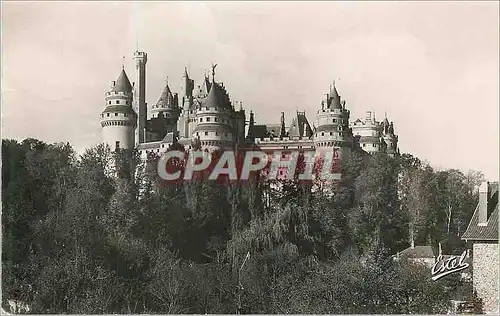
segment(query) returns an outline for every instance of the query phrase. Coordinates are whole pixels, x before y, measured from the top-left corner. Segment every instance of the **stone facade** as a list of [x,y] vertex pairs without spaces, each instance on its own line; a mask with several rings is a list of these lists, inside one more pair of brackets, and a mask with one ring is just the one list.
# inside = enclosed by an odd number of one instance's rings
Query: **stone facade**
[[[324,99],[319,102],[314,123],[312,127],[304,112],[297,111],[292,117],[291,121],[287,126],[283,112],[279,124],[256,124],[252,110],[248,122],[241,101],[236,108],[223,83],[215,80],[215,65],[213,65],[211,79],[206,74],[197,86],[185,68],[179,93],[175,93],[167,83],[157,101],[149,107],[146,98],[146,75],[147,53],[136,51],[133,56],[136,63],[136,83],[130,84],[124,70],[117,82],[106,96],[107,109],[101,115],[104,142],[109,144],[111,148],[137,148],[144,160],[150,154],[161,155],[176,141],[188,150],[199,148],[209,151],[242,148],[258,148],[271,154],[276,151],[290,151],[314,152],[319,155],[324,151],[333,151],[339,160],[350,155],[351,150],[361,148],[370,154],[382,152],[392,155],[398,154],[397,137],[394,133],[394,125],[386,119],[382,122],[376,121],[374,116],[369,119],[368,135],[363,136],[366,128],[360,121],[350,122],[350,112],[345,101],[339,94],[334,83]],[[127,96],[124,105],[116,112],[115,100],[108,99],[116,94],[115,90]],[[114,119],[122,116],[121,122],[116,123]],[[107,122],[108,117],[113,118],[113,122]]]
[[499,250],[498,227],[499,214],[498,199],[499,190],[498,187],[498,182],[483,182],[479,189],[479,200],[466,231],[462,236],[472,250],[473,261],[472,268],[473,285],[479,297],[483,300],[485,313],[498,314],[500,311],[498,306],[499,302]]
[[484,311],[487,313],[498,313],[498,306],[499,302],[498,298],[499,294],[499,284],[500,280],[499,269],[499,244],[489,243],[491,244],[483,243],[475,243],[473,246],[473,285],[479,297],[483,300],[484,306]]

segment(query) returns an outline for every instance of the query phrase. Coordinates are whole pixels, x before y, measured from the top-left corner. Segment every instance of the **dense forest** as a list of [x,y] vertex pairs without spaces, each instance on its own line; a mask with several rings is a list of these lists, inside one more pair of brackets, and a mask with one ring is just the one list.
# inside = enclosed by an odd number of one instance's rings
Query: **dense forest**
[[[438,281],[431,281],[429,267],[402,261],[393,261],[391,256],[408,247],[413,239],[416,245],[431,245],[435,248],[442,239],[464,232],[478,199],[476,190],[483,177],[479,172],[464,173],[458,170],[435,170],[427,163],[407,153],[394,158],[381,154],[370,156],[356,151],[341,164],[342,179],[334,184],[321,185],[284,181],[275,185],[253,178],[245,182],[221,182],[197,180],[162,185],[154,168],[137,168],[137,153],[111,152],[102,145],[88,149],[82,156],[77,155],[69,144],[49,144],[33,139],[21,141],[2,140],[2,301],[5,309],[7,299],[16,299],[29,303],[31,313],[277,313],[281,314],[322,313],[446,313],[450,299],[471,298],[471,285],[460,280],[453,274]],[[109,170],[115,160],[117,170]]]

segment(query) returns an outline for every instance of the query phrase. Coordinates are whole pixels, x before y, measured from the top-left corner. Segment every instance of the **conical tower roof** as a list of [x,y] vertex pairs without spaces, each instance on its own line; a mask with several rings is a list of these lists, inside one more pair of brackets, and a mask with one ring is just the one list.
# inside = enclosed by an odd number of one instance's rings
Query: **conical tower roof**
[[124,69],[123,68],[117,80],[115,85],[112,90],[114,92],[132,92],[132,86]]
[[155,106],[155,108],[166,109],[172,109],[175,107],[173,94],[172,93],[169,87],[168,83],[167,83]]
[[330,104],[327,106],[331,109],[341,109],[341,100],[337,90],[334,83],[331,89],[330,90],[329,96],[330,98]]
[[208,107],[214,107],[231,108],[231,106],[229,98],[227,94],[223,88],[218,84],[216,82],[212,82],[207,98],[203,101],[203,106]]

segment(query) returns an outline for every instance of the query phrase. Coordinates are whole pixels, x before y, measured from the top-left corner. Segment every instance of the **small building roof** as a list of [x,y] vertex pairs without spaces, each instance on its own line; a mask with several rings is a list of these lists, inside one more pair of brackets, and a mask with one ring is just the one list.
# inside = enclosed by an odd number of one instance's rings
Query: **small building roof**
[[[296,117],[293,118],[291,125],[288,131],[288,136],[291,137],[310,137],[314,134],[307,119],[304,112],[297,112]],[[304,134],[305,131],[305,136]]]
[[399,253],[400,256],[406,256],[409,258],[434,258],[436,257],[433,250],[431,246],[415,246],[414,248],[410,247],[404,250]]
[[[498,182],[493,182],[488,184],[489,190],[488,199],[486,204],[480,203],[479,202],[474,213],[471,218],[470,222],[465,232],[462,236],[462,239],[469,240],[498,241],[498,219],[499,215],[498,198]],[[479,225],[479,213],[484,210],[485,207],[492,211],[486,213],[490,213],[486,225]]]

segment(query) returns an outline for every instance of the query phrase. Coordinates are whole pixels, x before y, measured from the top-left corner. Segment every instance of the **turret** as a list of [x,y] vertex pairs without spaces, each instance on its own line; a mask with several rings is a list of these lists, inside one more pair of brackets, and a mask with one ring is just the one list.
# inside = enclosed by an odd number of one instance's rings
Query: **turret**
[[334,150],[339,151],[341,155],[349,153],[350,149],[353,145],[353,137],[348,125],[349,119],[350,111],[346,109],[345,102],[338,93],[334,82],[330,87],[330,90],[322,104],[321,109],[317,111],[314,135],[314,139],[316,150],[323,151],[329,151]]
[[117,80],[113,82],[111,89],[105,95],[106,107],[100,116],[100,122],[102,129],[103,142],[109,146],[111,150],[122,149],[130,149],[134,148],[134,131],[136,127],[137,119],[137,115],[132,106],[133,98],[133,87],[131,84],[123,68]]
[[172,93],[169,86],[167,78],[164,89],[155,105],[152,108],[152,116],[156,118],[156,117],[160,117],[171,118],[176,121],[179,115],[179,108],[177,102],[177,95]]
[[253,140],[254,138],[253,132],[254,133],[255,120],[253,111],[250,111],[249,118],[249,126],[247,136],[248,139]]
[[192,132],[191,138],[199,138],[202,147],[209,150],[218,149],[229,149],[233,148],[235,142],[238,137],[237,115],[226,91],[222,85],[215,82],[215,69],[216,65],[212,65],[212,81],[208,90],[208,95],[201,103],[196,110],[196,115],[194,119],[196,126]]
[[279,135],[280,139],[283,139],[283,137],[286,137],[286,133],[285,120],[284,112],[281,113],[280,126],[280,133]]
[[383,126],[383,138],[387,146],[386,149],[387,154],[393,156],[398,154],[397,145],[398,141],[398,137],[399,136],[395,135],[393,122],[389,123],[386,116],[382,124]]

